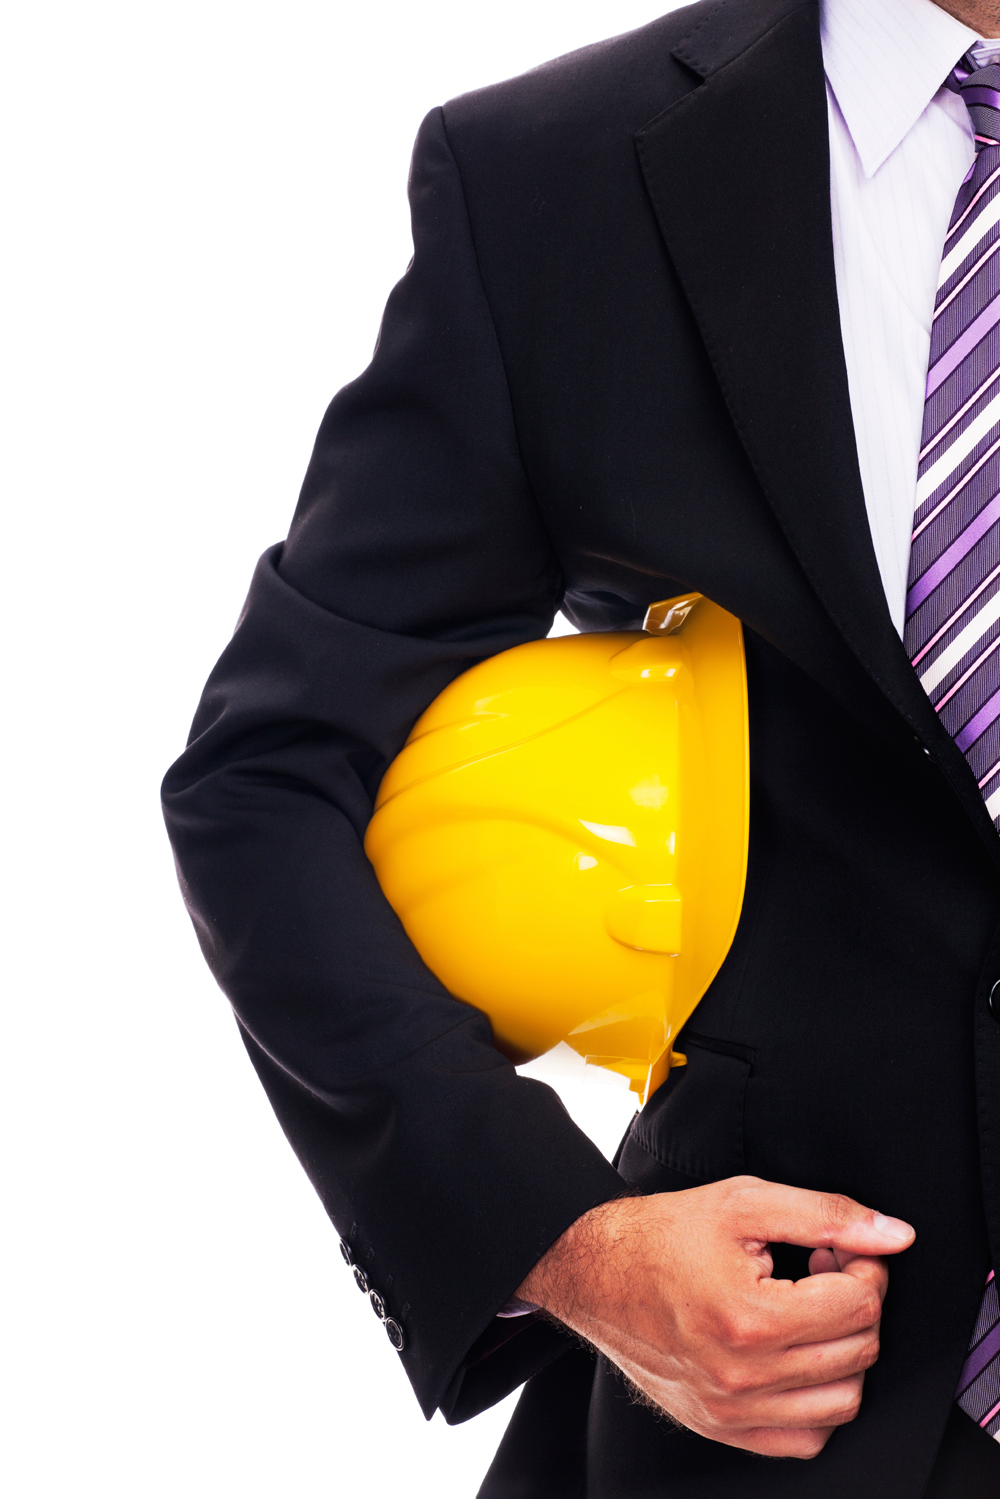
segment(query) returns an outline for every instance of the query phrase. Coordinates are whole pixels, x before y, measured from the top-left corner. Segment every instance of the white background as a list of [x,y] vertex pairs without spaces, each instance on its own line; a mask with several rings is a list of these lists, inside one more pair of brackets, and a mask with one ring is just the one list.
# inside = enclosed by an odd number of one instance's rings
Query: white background
[[[387,1340],[340,1264],[335,1235],[278,1129],[244,1054],[226,1004],[204,968],[177,893],[157,805],[158,779],[181,748],[201,685],[234,623],[256,556],[286,530],[319,419],[331,394],[368,362],[385,296],[410,256],[405,184],[411,140],[425,111],[444,99],[655,17],[667,0],[508,0],[502,8],[443,0],[261,4],[226,0],[71,4],[21,0],[0,30],[2,463],[6,704],[3,1082],[4,1204],[3,1489],[15,1499],[96,1493],[103,1499],[367,1495],[472,1499],[512,1402],[458,1430],[424,1422]],[[576,1116],[610,1152],[632,1109],[625,1089],[567,1078],[559,1084]]]

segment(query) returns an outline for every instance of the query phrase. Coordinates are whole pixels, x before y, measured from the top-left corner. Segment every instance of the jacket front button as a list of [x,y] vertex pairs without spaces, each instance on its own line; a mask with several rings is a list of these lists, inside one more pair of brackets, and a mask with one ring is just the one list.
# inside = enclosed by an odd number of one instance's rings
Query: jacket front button
[[1000,1022],[1000,979],[993,984],[989,997],[989,1005],[990,1011],[994,1019]]
[[385,1329],[390,1342],[397,1352],[401,1352],[405,1344],[405,1340],[403,1330],[399,1323],[392,1318],[387,1318],[384,1323]]
[[358,1265],[353,1265],[353,1273],[356,1284],[363,1294],[367,1294],[369,1290],[368,1279],[363,1269]]

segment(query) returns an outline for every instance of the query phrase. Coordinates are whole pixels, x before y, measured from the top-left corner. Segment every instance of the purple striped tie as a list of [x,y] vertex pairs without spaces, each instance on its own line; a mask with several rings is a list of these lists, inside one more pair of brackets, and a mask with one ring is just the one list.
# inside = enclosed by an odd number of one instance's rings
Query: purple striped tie
[[[962,185],[947,234],[935,302],[908,581],[904,645],[938,714],[973,769],[994,824],[1000,829],[1000,64],[979,69],[966,57],[946,82],[967,104],[976,136],[976,162]],[[1000,1432],[1000,1308],[995,1277],[991,1272],[956,1395],[959,1405],[992,1436]]]

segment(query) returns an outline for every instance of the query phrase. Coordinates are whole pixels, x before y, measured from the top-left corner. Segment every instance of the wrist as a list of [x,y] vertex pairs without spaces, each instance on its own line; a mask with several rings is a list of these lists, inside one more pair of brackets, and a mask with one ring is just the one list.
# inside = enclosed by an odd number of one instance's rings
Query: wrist
[[600,1291],[606,1278],[609,1251],[618,1247],[630,1236],[638,1199],[630,1195],[600,1204],[575,1220],[532,1269],[515,1292],[515,1300],[533,1304],[573,1327],[584,1319],[589,1304]]

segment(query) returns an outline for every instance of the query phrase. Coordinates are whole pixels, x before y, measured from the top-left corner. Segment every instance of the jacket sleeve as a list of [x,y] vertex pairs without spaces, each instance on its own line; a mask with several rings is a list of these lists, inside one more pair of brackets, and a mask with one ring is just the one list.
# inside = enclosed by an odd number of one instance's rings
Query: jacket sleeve
[[477,660],[546,633],[561,595],[561,576],[520,459],[501,355],[478,270],[459,176],[439,110],[427,118],[418,137],[410,183],[415,259],[389,299],[372,365],[337,396],[324,418],[287,542],[263,556],[234,636],[208,681],[185,752],[165,777],[163,803],[186,901],[208,962],[235,1010],[245,1043],[283,1127],[341,1235],[405,1334],[402,1357],[423,1409],[459,1419],[498,1398],[564,1347],[555,1328],[492,1322],[495,1314],[547,1247],[580,1213],[624,1190],[620,1176],[571,1121],[553,1090],[523,1078],[494,1048],[486,1017],[451,997],[423,965],[380,890],[361,845],[380,778],[421,711],[454,676]]

